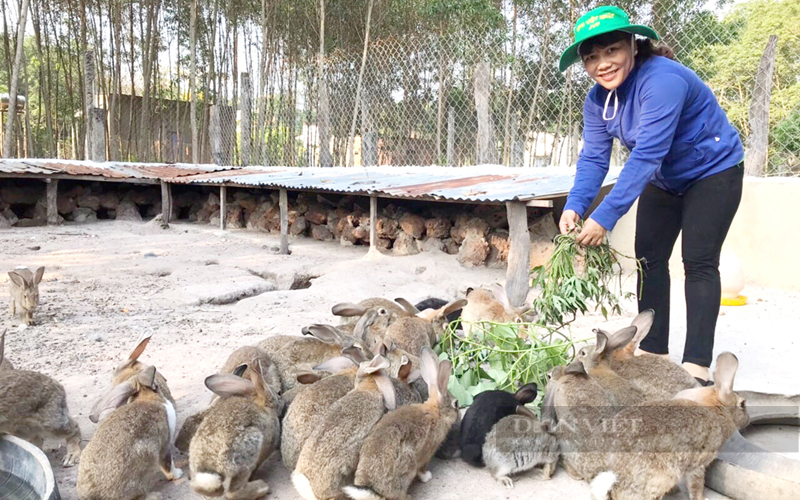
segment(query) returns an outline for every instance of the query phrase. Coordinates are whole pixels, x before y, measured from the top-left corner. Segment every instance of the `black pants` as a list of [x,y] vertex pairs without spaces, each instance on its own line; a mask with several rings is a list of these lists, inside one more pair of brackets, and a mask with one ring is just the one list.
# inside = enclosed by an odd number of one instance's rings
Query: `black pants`
[[739,165],[696,182],[681,196],[674,195],[649,184],[639,199],[636,226],[635,250],[637,258],[643,259],[643,273],[639,279],[638,301],[639,311],[654,309],[655,317],[653,327],[640,346],[643,350],[658,354],[667,354],[669,342],[670,288],[669,260],[678,235],[682,231],[682,253],[685,275],[685,291],[687,311],[687,330],[683,361],[709,367],[712,361],[715,329],[720,307],[721,293],[719,262],[722,246],[741,199],[743,179],[743,165]]

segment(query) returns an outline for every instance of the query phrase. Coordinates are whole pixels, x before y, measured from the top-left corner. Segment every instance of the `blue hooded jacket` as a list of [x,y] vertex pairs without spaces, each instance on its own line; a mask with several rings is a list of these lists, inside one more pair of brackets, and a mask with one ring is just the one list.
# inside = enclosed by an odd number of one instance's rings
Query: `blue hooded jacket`
[[[613,188],[590,216],[605,229],[611,230],[619,219],[629,210],[649,182],[662,189],[677,195],[683,194],[694,182],[737,165],[743,160],[744,150],[737,130],[731,125],[710,89],[692,70],[666,57],[652,56],[636,67],[617,90],[619,106],[612,120],[604,121],[603,110],[609,92],[597,83],[588,94],[584,104],[584,144],[578,159],[576,177],[565,207],[583,216],[595,198],[608,171],[613,137],[618,138],[631,152]],[[614,115],[614,96],[611,96],[606,116]]]

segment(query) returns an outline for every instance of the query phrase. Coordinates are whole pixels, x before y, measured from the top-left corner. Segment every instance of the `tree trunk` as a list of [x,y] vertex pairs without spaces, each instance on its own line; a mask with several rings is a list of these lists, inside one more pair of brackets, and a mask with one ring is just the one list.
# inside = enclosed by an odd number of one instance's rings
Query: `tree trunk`
[[20,10],[19,20],[17,28],[17,36],[16,51],[9,90],[9,102],[7,119],[3,147],[3,158],[12,158],[12,147],[14,139],[14,133],[16,118],[16,106],[19,78],[23,56],[26,18],[30,0],[23,0]]
[[242,73],[241,78],[241,165],[251,165],[252,122],[252,93],[249,73]]
[[760,62],[756,77],[752,101],[749,110],[749,122],[750,134],[747,140],[747,148],[745,158],[745,175],[760,177],[764,175],[768,159],[769,121],[770,102],[778,37],[772,34],[768,41]]
[[475,70],[474,81],[474,96],[478,122],[477,141],[478,164],[490,164],[497,163],[497,153],[494,141],[494,136],[492,124],[490,104],[491,73],[489,63],[485,61],[477,64]]
[[83,111],[84,117],[85,139],[84,141],[85,147],[84,157],[88,160],[93,160],[93,148],[92,141],[94,137],[93,130],[94,122],[92,116],[92,111],[94,105],[95,61],[93,51],[87,51],[84,53],[85,59],[84,70],[85,74],[84,79],[84,107]]
[[360,103],[360,96],[363,77],[367,59],[371,19],[372,12],[373,8],[374,0],[369,0],[367,13],[366,26],[363,50],[361,64],[357,83],[355,101],[349,136],[349,151],[348,166],[352,167],[354,163],[354,140],[356,120]]
[[197,20],[197,7],[198,0],[191,0],[190,17],[190,75],[189,82],[190,104],[190,118],[192,149],[192,162],[196,164],[200,162],[196,110],[197,112],[196,77],[196,67],[197,51],[196,42]]
[[514,137],[516,137],[516,127],[512,132],[511,127],[511,108],[514,90],[514,81],[516,76],[518,64],[518,60],[516,56],[517,24],[517,6],[515,1],[513,7],[512,51],[511,55],[513,62],[511,73],[508,79],[509,85],[505,114],[504,133],[504,140],[503,144],[504,150],[504,164],[512,165],[512,142]]

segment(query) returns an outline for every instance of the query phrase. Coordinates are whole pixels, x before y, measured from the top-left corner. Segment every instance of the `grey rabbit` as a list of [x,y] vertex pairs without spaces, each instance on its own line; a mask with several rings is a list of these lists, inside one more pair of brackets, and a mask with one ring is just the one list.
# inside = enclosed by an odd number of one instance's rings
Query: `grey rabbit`
[[27,267],[20,267],[8,273],[10,280],[10,314],[13,316],[18,314],[25,325],[33,325],[33,313],[39,302],[39,293],[38,286],[42,279],[45,268],[40,266],[33,274]]
[[492,429],[486,437],[483,447],[483,458],[487,467],[495,479],[509,489],[514,488],[513,481],[508,475],[529,470],[542,464],[542,478],[549,480],[556,467],[560,456],[558,440],[551,432],[550,421],[540,422],[532,412],[523,406],[517,406],[516,414],[503,417]]

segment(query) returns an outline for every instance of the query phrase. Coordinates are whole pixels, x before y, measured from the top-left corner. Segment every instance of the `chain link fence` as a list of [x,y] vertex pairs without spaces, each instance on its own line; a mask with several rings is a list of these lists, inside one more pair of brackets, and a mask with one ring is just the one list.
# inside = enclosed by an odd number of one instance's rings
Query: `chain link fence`
[[[574,165],[581,147],[583,101],[592,84],[579,63],[563,74],[556,69],[559,55],[570,42],[574,19],[602,2],[571,0],[437,0],[348,2],[327,0],[329,26],[324,57],[319,57],[319,0],[283,0],[265,3],[242,3],[236,24],[231,13],[200,1],[195,139],[191,126],[187,39],[186,2],[161,0],[162,14],[151,17],[157,24],[154,50],[158,55],[147,67],[135,49],[130,65],[116,50],[120,47],[114,37],[100,36],[118,28],[99,19],[94,48],[98,63],[95,105],[107,110],[107,156],[114,160],[211,162],[225,164],[309,166],[350,165],[464,165],[496,163],[514,166]],[[748,152],[748,170],[758,175],[800,175],[800,29],[800,0],[660,0],[645,3],[626,0],[615,3],[631,14],[632,22],[651,25],[675,51],[676,57],[709,84],[741,136]],[[82,91],[63,92],[81,71],[68,67],[76,47],[70,46],[59,64],[33,66],[23,72],[22,94],[28,96],[26,111],[18,114],[17,155],[83,157]],[[69,23],[76,17],[35,1],[42,22]],[[142,100],[141,68],[156,67],[146,102]],[[615,142],[611,165],[623,165],[628,153]],[[148,30],[130,23],[132,39],[144,43]],[[55,100],[54,109],[68,108],[58,116],[45,115],[48,95]],[[111,14],[136,16],[133,4],[115,12],[116,0],[111,0]],[[44,26],[39,38],[64,36],[64,32]],[[368,26],[366,11],[375,3],[376,13]],[[126,28],[121,24],[121,49],[126,50]],[[0,64],[0,77],[7,76],[9,63]],[[32,39],[28,59],[37,60]],[[58,54],[57,43],[47,47]],[[275,29],[265,29],[268,18]]]

